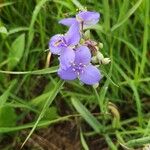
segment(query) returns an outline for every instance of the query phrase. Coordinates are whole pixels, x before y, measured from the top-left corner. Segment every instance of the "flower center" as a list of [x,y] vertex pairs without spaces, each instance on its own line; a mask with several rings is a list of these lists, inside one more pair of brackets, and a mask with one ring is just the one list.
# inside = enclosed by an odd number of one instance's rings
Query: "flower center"
[[59,46],[62,42],[61,38],[60,40],[56,41],[54,44],[55,47]]
[[85,66],[84,64],[80,63],[78,64],[72,63],[72,69],[78,76],[84,72],[84,70],[83,70]]
[[59,37],[59,38],[54,44],[55,47],[64,46],[66,46],[66,42],[64,37],[62,36]]

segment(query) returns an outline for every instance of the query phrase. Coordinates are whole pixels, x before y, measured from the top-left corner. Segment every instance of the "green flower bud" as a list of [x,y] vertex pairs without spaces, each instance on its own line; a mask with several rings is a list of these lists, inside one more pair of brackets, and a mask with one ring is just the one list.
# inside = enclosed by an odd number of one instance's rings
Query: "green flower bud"
[[100,83],[97,83],[93,85],[93,88],[96,88],[94,89],[98,88],[99,84]]
[[105,58],[103,59],[102,60],[102,64],[109,64],[111,60],[109,59],[111,58]]
[[0,33],[5,34],[7,35],[8,33],[7,29],[3,26],[1,26],[0,29]]
[[99,62],[97,56],[93,56],[91,60],[93,62],[91,63],[95,63],[94,64]]
[[97,57],[99,61],[102,61],[104,58],[103,54],[101,52],[97,52]]
[[99,43],[100,50],[101,49],[103,48],[103,43]]
[[90,39],[90,30],[87,30],[84,34],[84,38],[86,39]]

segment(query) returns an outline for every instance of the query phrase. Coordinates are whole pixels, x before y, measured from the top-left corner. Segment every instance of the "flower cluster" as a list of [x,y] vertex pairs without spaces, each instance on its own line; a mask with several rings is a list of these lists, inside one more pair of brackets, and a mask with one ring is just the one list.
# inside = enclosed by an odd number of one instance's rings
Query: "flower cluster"
[[89,85],[93,85],[98,83],[102,77],[100,72],[91,62],[95,56],[96,58],[99,53],[98,49],[98,45],[96,42],[86,38],[85,36],[85,32],[84,32],[86,28],[92,25],[94,25],[99,21],[100,15],[100,14],[96,12],[85,11],[81,11],[73,18],[66,18],[59,21],[59,23],[69,27],[69,30],[64,34],[57,34],[52,37],[49,42],[49,48],[52,54],[60,55],[59,56],[60,67],[58,71],[58,75],[64,80],[73,80],[77,78],[82,82]]

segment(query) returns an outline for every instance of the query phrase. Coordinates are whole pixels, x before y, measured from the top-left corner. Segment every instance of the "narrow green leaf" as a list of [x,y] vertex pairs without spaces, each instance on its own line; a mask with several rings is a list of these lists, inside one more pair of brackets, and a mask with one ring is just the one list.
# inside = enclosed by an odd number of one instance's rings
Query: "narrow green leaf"
[[[33,123],[24,124],[19,126],[11,127],[12,128],[8,127],[0,127],[0,133],[5,133],[17,131],[25,129],[32,128],[35,124],[35,122],[31,122]],[[58,119],[50,120],[44,120],[39,122],[37,126],[38,127],[44,127],[48,125],[56,123],[62,121],[67,120],[73,116],[71,115],[67,115],[69,116],[59,117]]]
[[150,143],[150,136],[146,136],[148,137],[144,137],[137,139],[131,140],[126,143],[127,146],[131,147],[138,146],[142,146],[142,145]]
[[34,36],[34,25],[37,18],[38,14],[42,8],[44,4],[48,1],[50,0],[40,0],[36,6],[33,12],[32,18],[30,23],[28,35],[27,46],[25,53],[25,57],[24,55],[25,61],[27,61],[27,59],[30,47]]
[[140,125],[142,126],[142,122],[143,118],[142,109],[141,101],[139,95],[139,94],[136,87],[134,83],[125,73],[118,65],[114,63],[115,68],[116,68],[121,75],[127,82],[130,86],[134,93],[136,104],[138,116],[138,120]]
[[7,2],[3,3],[0,3],[0,8],[10,5],[14,4],[16,2]]
[[82,5],[78,0],[72,0],[72,1],[76,7],[77,7],[81,10],[84,10],[85,9]]
[[85,140],[81,129],[80,131],[80,135],[81,143],[84,149],[85,150],[89,150],[88,146]]
[[150,6],[149,2],[150,4],[149,0],[146,1],[145,15],[144,24],[144,28],[143,43],[143,47],[142,58],[140,68],[140,77],[143,73],[144,75],[144,70],[146,61],[147,59],[146,58],[148,57],[146,57],[148,49],[148,45],[149,33],[149,29],[148,31],[149,27],[150,20],[149,16],[150,17],[149,13],[150,15],[149,9],[150,11]]
[[58,68],[58,66],[54,66],[56,67],[52,67],[39,70],[31,71],[6,71],[0,70],[0,73],[5,74],[14,74],[18,75],[23,74],[28,74],[37,75],[48,74],[57,72]]
[[18,28],[14,28],[10,30],[9,29],[8,35],[9,35],[23,31],[28,31],[30,29],[27,27],[16,27]]
[[41,96],[36,97],[30,101],[30,104],[34,106],[36,106],[41,105],[44,101],[45,103],[45,101],[49,96],[52,91],[49,91],[49,92],[39,95]]
[[102,126],[101,125],[95,117],[88,111],[80,101],[76,98],[72,98],[71,101],[72,99],[72,103],[75,108],[81,115],[92,128],[98,133],[100,133],[102,130]]
[[14,42],[12,43],[10,53],[9,51],[9,56],[10,62],[9,60],[8,67],[9,69],[13,69],[19,62],[22,57],[24,52],[25,42],[25,34],[21,34],[20,36],[16,38]]
[[138,116],[138,120],[141,127],[143,123],[143,119],[142,106],[141,101],[136,85],[134,84],[135,83],[130,80],[130,83],[129,83],[133,91],[135,98],[137,110]]
[[124,24],[124,22],[126,22],[131,15],[135,12],[138,7],[139,7],[143,0],[138,0],[134,6],[128,11],[121,21],[114,25],[111,29],[111,31],[113,31],[120,27],[120,26]]
[[2,106],[4,107],[0,107],[0,127],[10,127],[15,126],[17,118],[17,116],[15,112],[15,109],[9,106]]
[[53,90],[50,94],[42,109],[40,114],[34,125],[32,129],[23,143],[22,146],[23,148],[24,145],[30,137],[36,128],[39,122],[43,117],[46,111],[57,95],[64,83],[64,81],[60,80],[56,85]]
[[104,15],[104,28],[106,32],[110,30],[110,13],[109,0],[105,0],[103,1],[104,11],[106,13],[102,14]]
[[112,142],[111,138],[107,135],[105,135],[105,138],[107,143],[111,149],[112,150],[117,150],[117,149],[116,145]]
[[0,97],[0,107],[2,107],[6,102],[10,93],[10,91],[14,86],[16,84],[16,80],[13,80],[8,88]]

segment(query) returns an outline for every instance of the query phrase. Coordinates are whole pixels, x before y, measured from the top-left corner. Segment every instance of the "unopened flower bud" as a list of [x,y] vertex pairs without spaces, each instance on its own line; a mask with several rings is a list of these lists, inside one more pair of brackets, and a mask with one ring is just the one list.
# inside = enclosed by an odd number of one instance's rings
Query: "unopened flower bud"
[[103,54],[101,52],[97,52],[97,57],[99,61],[102,61],[104,58]]
[[87,30],[84,34],[85,39],[90,39],[90,30]]
[[102,63],[105,64],[109,64],[111,60],[109,59],[111,58],[104,58],[103,60],[102,58]]
[[84,39],[80,39],[80,44],[86,43],[85,42],[85,40]]
[[93,88],[96,88],[94,89],[98,88],[99,84],[100,83],[97,83],[93,85]]
[[98,45],[97,47],[96,45],[95,47],[98,52],[99,48]]
[[3,26],[1,26],[0,29],[0,33],[5,34],[7,35],[8,33],[7,29]]
[[94,63],[95,65],[95,63],[99,63],[98,62],[97,56],[93,56],[91,60],[93,64]]
[[103,48],[103,43],[99,43],[100,50],[101,49]]

